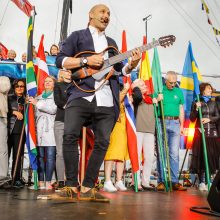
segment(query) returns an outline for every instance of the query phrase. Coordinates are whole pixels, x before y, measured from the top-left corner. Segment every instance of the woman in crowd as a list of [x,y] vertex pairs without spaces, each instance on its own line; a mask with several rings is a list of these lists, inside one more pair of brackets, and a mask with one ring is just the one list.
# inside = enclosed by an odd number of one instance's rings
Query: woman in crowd
[[4,179],[7,177],[8,171],[8,148],[7,141],[8,137],[7,126],[7,120],[8,106],[8,102],[7,98],[10,87],[11,87],[9,78],[5,76],[0,76],[0,141],[0,179]]
[[[127,140],[126,125],[125,110],[124,103],[124,99],[129,89],[130,88],[129,83],[126,83],[123,88],[123,85],[121,85],[123,89],[122,89],[120,93],[120,113],[118,121],[116,123],[111,135],[110,140],[110,144],[107,151],[105,158],[105,174],[104,191],[110,192],[114,192],[118,190],[121,191],[126,191],[127,189],[124,184],[122,180],[123,173],[124,169],[124,161],[128,160],[129,158],[128,153]],[[116,163],[116,180],[115,187],[113,184],[111,180],[111,176],[114,163]]]
[[68,86],[71,81],[71,72],[69,71],[60,70],[58,76],[58,82],[55,83],[54,92],[54,99],[55,103],[57,106],[57,110],[55,120],[54,129],[56,145],[56,168],[58,180],[58,188],[60,188],[64,187],[64,173],[65,171],[63,153],[63,149],[62,145],[63,145],[64,124],[65,107],[67,100],[67,95],[66,90]]
[[50,48],[50,55],[53,56],[57,56],[57,55],[59,51],[59,47],[57,45],[53,44]]
[[157,100],[147,95],[147,87],[144,81],[140,79],[138,79],[133,82],[132,86],[133,94],[132,94],[135,113],[136,119],[137,141],[138,152],[139,166],[142,167],[142,176],[138,170],[138,188],[140,191],[145,190],[153,190],[154,188],[150,183],[150,177],[154,159],[155,137],[155,120],[153,102],[157,104]]
[[203,151],[203,146],[199,116],[199,108],[201,108],[202,114],[202,123],[203,123],[206,142],[208,159],[209,169],[211,174],[215,174],[215,173],[219,168],[219,155],[220,143],[218,139],[217,129],[216,124],[220,117],[217,106],[215,101],[211,100],[211,96],[213,91],[213,87],[208,83],[200,83],[200,92],[201,96],[200,98],[200,102],[194,102],[191,109],[190,120],[192,121],[196,121],[196,126],[192,148],[192,153],[191,168],[192,172],[197,173],[199,177],[199,190],[206,191],[208,190],[205,181],[205,165]]
[[[8,106],[9,110],[8,115],[9,130],[8,145],[8,151],[9,157],[10,159],[11,149],[13,153],[12,162],[12,170],[11,174],[14,179],[14,187],[17,188],[21,188],[24,186],[22,180],[21,181],[22,173],[22,158],[24,154],[25,135],[24,128],[24,119],[25,97],[25,81],[22,79],[18,79],[13,82],[13,93],[8,96]],[[21,139],[21,143],[20,150],[19,149],[19,143]],[[16,160],[17,160],[16,172],[15,170]]]
[[[54,134],[54,122],[56,114],[57,108],[54,101],[54,97],[53,93],[55,80],[53,77],[49,76],[44,80],[44,89],[43,93],[36,98],[30,97],[29,102],[36,106],[36,119],[37,133],[38,155],[38,169],[39,189],[45,189],[49,190],[52,189],[51,183],[53,172],[55,167],[56,147],[55,139]],[[46,180],[46,185],[45,183]]]

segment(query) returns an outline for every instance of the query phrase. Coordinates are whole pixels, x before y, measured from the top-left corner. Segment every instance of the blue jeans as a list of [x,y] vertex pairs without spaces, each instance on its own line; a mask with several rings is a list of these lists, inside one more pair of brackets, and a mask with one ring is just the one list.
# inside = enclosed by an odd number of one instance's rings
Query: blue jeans
[[[38,177],[39,181],[44,181],[44,179],[47,181],[51,181],[53,173],[55,166],[56,151],[56,147],[55,146],[51,146],[41,147],[38,146]],[[45,175],[45,179],[44,177]]]
[[[169,157],[171,173],[171,180],[174,184],[180,182],[178,181],[179,163],[179,157],[180,137],[180,125],[179,120],[169,120],[165,119],[166,129],[167,138],[167,142],[169,150]],[[164,182],[164,179],[161,165],[162,165],[161,161],[159,159],[158,162],[158,169],[159,173],[158,182]],[[164,157],[166,161],[166,155],[164,152]],[[165,146],[163,146],[164,151],[165,153]],[[163,137],[163,144],[164,142],[164,135]],[[161,129],[162,133],[163,133],[162,127]]]

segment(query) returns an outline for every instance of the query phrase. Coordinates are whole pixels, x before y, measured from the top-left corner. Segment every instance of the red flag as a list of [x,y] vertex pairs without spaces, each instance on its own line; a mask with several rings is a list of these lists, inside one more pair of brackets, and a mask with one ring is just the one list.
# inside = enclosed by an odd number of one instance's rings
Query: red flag
[[[139,77],[140,79],[144,80],[145,83],[147,87],[147,90],[146,94],[149,95],[154,93],[152,78],[151,70],[148,54],[148,52],[143,52],[142,55],[141,68],[140,66]],[[147,40],[145,35],[143,38],[143,44],[147,44]]]
[[121,52],[123,53],[127,51],[127,47],[126,34],[125,30],[123,30],[122,35],[122,47]]
[[49,72],[48,67],[46,63],[46,59],[44,51],[43,41],[44,39],[44,35],[42,35],[38,50],[36,61],[36,67],[35,67],[37,79],[37,94],[39,95],[43,92],[44,88],[44,80],[49,76]]
[[7,59],[7,56],[8,50],[1,42],[0,45],[0,55],[3,59]]
[[[137,148],[137,142],[136,133],[135,120],[134,113],[133,104],[130,102],[128,93],[131,93],[131,90],[129,91],[125,97],[124,102],[125,107],[126,123],[127,138],[128,146],[128,150],[133,172],[135,173],[139,170],[139,166]],[[121,51],[122,53],[127,51],[126,33],[127,32],[123,31],[122,36],[122,49]],[[131,86],[131,81],[130,77],[124,77],[123,79],[124,83],[128,82]]]
[[17,5],[18,9],[19,7],[29,18],[31,15],[31,11],[33,10],[33,6],[26,0],[10,0],[13,2]]

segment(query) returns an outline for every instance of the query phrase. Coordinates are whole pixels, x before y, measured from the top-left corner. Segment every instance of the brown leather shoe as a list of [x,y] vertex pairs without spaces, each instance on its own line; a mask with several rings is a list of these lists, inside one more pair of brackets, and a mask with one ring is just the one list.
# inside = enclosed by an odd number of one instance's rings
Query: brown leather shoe
[[82,192],[80,192],[79,200],[82,201],[86,201],[99,202],[103,202],[107,203],[111,201],[110,200],[102,195],[98,192],[97,191],[95,188],[91,188],[90,190],[84,193]]
[[157,188],[157,191],[165,191],[165,186],[163,182],[160,182],[157,186],[156,190]]
[[61,199],[59,200],[65,199],[63,200],[67,199],[76,200],[78,199],[78,193],[80,192],[76,192],[70,187],[65,186],[54,194],[51,195],[52,199]]
[[172,189],[175,191],[185,191],[188,189],[184,187],[179,183],[176,183],[172,185]]

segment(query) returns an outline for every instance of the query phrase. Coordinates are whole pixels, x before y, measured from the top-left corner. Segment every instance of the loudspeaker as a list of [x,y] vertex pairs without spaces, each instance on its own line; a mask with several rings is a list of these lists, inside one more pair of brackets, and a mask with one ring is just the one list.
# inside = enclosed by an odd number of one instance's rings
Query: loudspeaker
[[207,199],[210,207],[212,211],[214,211],[220,213],[220,172],[219,170],[214,180],[213,181],[212,185],[209,192],[208,197]]

